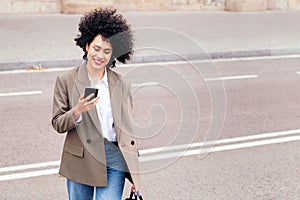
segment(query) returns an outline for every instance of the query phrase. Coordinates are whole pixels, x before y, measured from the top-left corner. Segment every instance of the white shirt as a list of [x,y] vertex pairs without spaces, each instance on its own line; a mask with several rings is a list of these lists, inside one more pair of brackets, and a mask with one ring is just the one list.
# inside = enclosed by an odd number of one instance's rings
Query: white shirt
[[89,78],[91,83],[91,87],[98,88],[98,95],[100,98],[97,104],[96,105],[98,117],[101,125],[101,129],[104,137],[108,139],[110,141],[116,141],[116,133],[114,125],[110,97],[108,81],[106,68],[102,79],[95,84],[93,82],[89,76]]
[[[107,74],[106,68],[104,74],[103,78],[96,83],[94,83],[89,75],[88,74],[91,85],[91,87],[97,88],[98,90],[98,95],[100,98],[97,104],[96,105],[97,112],[101,127],[101,131],[102,131],[104,137],[110,141],[116,141],[116,133],[113,120],[111,104]],[[82,120],[82,116],[80,116],[76,121],[76,122],[80,122]]]

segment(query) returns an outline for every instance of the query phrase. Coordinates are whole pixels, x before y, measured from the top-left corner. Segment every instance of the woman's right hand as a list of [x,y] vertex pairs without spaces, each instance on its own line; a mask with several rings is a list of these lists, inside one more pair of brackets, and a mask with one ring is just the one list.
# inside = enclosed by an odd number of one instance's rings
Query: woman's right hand
[[92,100],[90,100],[94,95],[95,94],[91,94],[85,98],[84,97],[83,93],[79,98],[78,101],[77,105],[72,109],[73,111],[73,116],[76,121],[80,116],[83,113],[93,108],[98,102],[100,97],[97,97]]

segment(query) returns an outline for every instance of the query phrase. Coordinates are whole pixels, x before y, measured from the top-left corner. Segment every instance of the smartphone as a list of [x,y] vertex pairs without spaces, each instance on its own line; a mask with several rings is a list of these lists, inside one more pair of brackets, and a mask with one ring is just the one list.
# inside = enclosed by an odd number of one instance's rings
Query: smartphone
[[93,94],[95,95],[88,100],[91,100],[97,97],[98,93],[98,89],[97,88],[87,87],[86,86],[84,93],[84,98],[85,98],[91,94]]

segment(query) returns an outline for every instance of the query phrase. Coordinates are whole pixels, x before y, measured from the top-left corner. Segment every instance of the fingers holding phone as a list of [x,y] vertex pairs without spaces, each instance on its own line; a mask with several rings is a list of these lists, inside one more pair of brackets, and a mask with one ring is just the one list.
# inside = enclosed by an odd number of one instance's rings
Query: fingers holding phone
[[96,88],[85,88],[85,90],[84,94],[79,97],[77,105],[73,108],[73,118],[74,116],[75,120],[78,119],[81,114],[93,108],[98,102],[100,98],[100,97],[96,96],[98,95],[98,89]]
[[98,94],[98,90],[97,88],[87,87],[86,86],[84,93],[84,97],[83,97],[85,100],[87,105],[95,105],[97,104],[99,99]]
[[95,94],[91,94],[89,95],[85,97],[84,98],[84,95],[82,99],[86,107],[87,106],[91,105],[95,105],[97,104],[100,97],[95,97]]
[[99,99],[98,94],[98,90],[97,88],[87,87],[86,87],[84,92],[83,101],[83,106],[87,108],[87,110],[86,111],[90,109],[95,106],[98,102]]
[[90,100],[91,100],[97,97],[98,93],[98,89],[97,88],[87,87],[86,86],[84,93],[84,98],[90,97],[87,99]]

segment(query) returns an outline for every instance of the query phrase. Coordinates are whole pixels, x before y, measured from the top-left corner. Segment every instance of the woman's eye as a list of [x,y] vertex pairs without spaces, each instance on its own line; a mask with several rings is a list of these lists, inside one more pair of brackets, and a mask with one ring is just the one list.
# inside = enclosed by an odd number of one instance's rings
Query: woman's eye
[[106,51],[103,53],[107,54],[110,54],[110,51]]
[[100,49],[96,47],[94,47],[93,48],[95,51],[99,51]]

